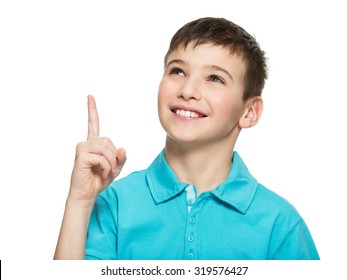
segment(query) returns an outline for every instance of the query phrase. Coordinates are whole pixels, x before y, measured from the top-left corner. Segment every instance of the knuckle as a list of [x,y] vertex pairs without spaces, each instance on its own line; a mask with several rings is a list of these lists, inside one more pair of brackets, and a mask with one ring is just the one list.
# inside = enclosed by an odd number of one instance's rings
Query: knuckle
[[111,141],[108,137],[105,137],[101,138],[103,143],[106,145],[107,145],[111,143]]
[[111,170],[111,166],[110,165],[106,165],[104,168],[104,170],[108,172],[108,174]]
[[100,142],[103,148],[105,148],[111,145],[112,145],[112,141],[107,137],[102,137],[101,139],[100,137]]
[[82,152],[77,152],[75,156],[75,162],[77,163],[84,162],[86,160],[86,156],[84,152],[80,151]]
[[84,149],[86,144],[86,142],[79,142],[76,146],[76,155],[80,154]]

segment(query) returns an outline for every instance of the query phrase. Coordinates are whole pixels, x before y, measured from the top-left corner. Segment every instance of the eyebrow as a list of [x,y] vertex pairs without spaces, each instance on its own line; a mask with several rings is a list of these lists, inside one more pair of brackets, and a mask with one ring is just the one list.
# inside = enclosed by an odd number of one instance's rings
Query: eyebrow
[[[224,73],[233,81],[234,81],[233,77],[228,71],[221,67],[216,65],[207,65],[203,68],[210,70],[215,70],[220,71]],[[167,63],[166,68],[170,65],[175,63],[183,65],[187,64],[182,60],[180,59],[173,59]]]
[[169,61],[166,66],[166,68],[170,65],[175,63],[180,64],[186,65],[185,64],[185,62],[183,60],[179,59],[174,59],[170,61]]

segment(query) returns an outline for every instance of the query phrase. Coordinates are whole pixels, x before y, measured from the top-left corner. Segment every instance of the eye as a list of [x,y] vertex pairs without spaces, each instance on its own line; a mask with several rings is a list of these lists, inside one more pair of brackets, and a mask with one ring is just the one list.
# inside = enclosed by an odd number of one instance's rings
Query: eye
[[185,75],[184,71],[179,68],[175,68],[177,67],[173,68],[170,70],[170,74],[177,75],[184,77],[185,77]]
[[225,84],[225,83],[223,79],[216,75],[211,75],[208,80],[213,82]]

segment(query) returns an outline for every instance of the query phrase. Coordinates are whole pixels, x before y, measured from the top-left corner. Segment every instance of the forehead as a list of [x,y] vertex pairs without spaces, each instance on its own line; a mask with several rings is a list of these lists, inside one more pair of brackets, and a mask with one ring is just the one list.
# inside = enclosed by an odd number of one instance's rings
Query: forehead
[[246,64],[241,54],[234,53],[228,48],[218,45],[214,45],[210,43],[195,45],[194,43],[190,43],[185,47],[181,45],[170,53],[167,58],[166,65],[171,61],[176,60],[180,60],[184,64],[188,66],[197,68],[201,67],[206,68],[206,66],[217,66],[226,70],[231,73],[233,77],[238,77],[243,79],[246,72]]

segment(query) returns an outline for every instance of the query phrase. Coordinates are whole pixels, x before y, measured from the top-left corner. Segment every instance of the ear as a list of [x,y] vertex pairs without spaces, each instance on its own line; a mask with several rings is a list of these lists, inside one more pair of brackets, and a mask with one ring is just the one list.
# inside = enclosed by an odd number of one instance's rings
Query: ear
[[245,110],[239,122],[241,128],[249,128],[255,125],[256,125],[259,120],[263,110],[263,101],[261,97],[260,96],[256,96],[247,101],[246,104]]

